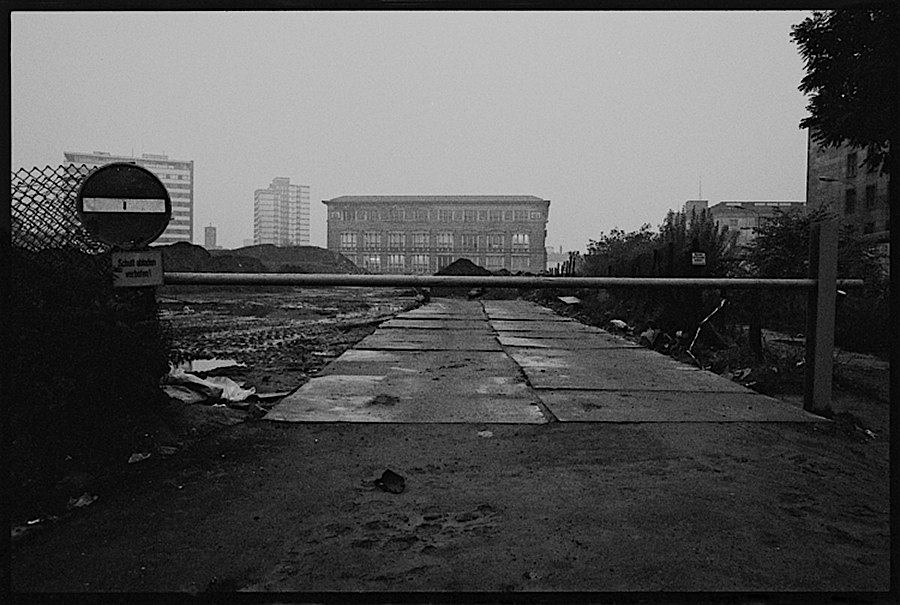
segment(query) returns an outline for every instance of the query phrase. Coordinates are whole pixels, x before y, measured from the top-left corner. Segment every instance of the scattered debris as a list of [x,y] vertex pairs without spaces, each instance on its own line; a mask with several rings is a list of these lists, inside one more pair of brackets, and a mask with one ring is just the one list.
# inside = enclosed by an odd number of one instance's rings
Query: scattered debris
[[630,331],[631,327],[627,323],[622,320],[618,319],[612,319],[609,323],[616,328],[622,330]]
[[477,434],[478,436],[484,438],[488,438],[493,437],[493,435],[492,431],[488,430],[482,430],[484,431],[479,431]]
[[173,368],[163,379],[163,389],[168,395],[186,403],[197,403],[207,401],[225,401],[235,403],[243,402],[256,393],[255,388],[245,389],[238,383],[226,377],[209,377],[204,379],[178,368]]
[[523,578],[527,580],[537,580],[541,578],[541,575],[534,571],[529,571],[523,574]]
[[582,301],[578,298],[573,296],[561,296],[557,299],[568,305],[576,305],[581,304]]
[[727,299],[721,298],[718,306],[702,320],[698,326],[695,334],[686,352],[698,365],[702,369],[704,369],[702,364],[693,354],[692,350],[699,337],[703,327],[713,316],[725,306]]
[[42,529],[43,523],[56,521],[60,518],[54,515],[51,515],[45,518],[36,518],[26,521],[26,525],[12,526],[10,528],[10,536],[11,540],[15,540],[34,530]]
[[874,432],[869,429],[863,428],[859,426],[855,427],[859,430],[860,430],[870,438],[874,439],[878,437],[877,436]]
[[176,365],[177,368],[188,372],[207,372],[218,369],[237,367],[247,367],[245,363],[240,362],[234,359],[208,358],[210,359],[194,359],[186,360]]
[[640,339],[641,343],[651,348],[654,346],[662,331],[653,328],[649,328],[640,334]]
[[149,458],[151,455],[150,453],[140,452],[138,453],[133,453],[128,460],[128,464],[132,464],[140,462]]
[[97,500],[99,496],[93,495],[88,494],[90,493],[84,493],[78,499],[70,498],[67,504],[67,509],[70,510],[74,508],[80,508],[88,506]]
[[752,368],[744,368],[742,369],[733,371],[728,374],[729,378],[734,381],[740,382],[748,378],[752,372]]
[[374,481],[375,485],[384,491],[396,494],[402,493],[405,488],[405,478],[391,470],[387,469],[382,474],[380,478]]
[[162,390],[171,398],[176,399],[184,403],[189,404],[199,403],[206,400],[206,396],[181,385],[163,385]]

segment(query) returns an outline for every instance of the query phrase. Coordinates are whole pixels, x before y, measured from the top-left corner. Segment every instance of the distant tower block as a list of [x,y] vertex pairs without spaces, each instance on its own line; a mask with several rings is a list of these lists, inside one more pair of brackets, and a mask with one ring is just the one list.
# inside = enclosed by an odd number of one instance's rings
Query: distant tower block
[[211,225],[204,228],[204,247],[208,250],[214,249],[218,246],[216,246],[217,231],[215,226]]
[[273,244],[277,246],[289,246],[308,245],[310,240],[310,188],[306,185],[291,184],[289,178],[280,177],[274,179],[267,189],[256,189],[254,196],[254,244]]

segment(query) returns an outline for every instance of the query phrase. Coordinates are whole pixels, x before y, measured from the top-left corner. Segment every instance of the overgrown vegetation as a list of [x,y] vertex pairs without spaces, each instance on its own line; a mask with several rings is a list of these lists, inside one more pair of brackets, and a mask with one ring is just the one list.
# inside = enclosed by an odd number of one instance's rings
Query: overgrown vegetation
[[[608,328],[613,318],[627,323],[635,335],[648,334],[645,344],[667,352],[705,356],[705,364],[724,371],[737,366],[766,366],[784,374],[789,367],[778,369],[781,362],[794,366],[802,360],[766,359],[759,340],[762,328],[799,336],[805,331],[807,296],[804,292],[671,289],[622,289],[595,292],[587,290],[575,293],[583,302],[576,312],[583,321]],[[775,216],[761,224],[750,247],[737,246],[736,233],[716,226],[708,210],[688,215],[670,212],[657,231],[646,225],[631,233],[615,230],[589,243],[582,270],[585,276],[797,278],[808,275],[808,248],[810,224],[833,217],[824,210],[776,212]],[[839,237],[839,278],[864,278],[866,290],[839,295],[836,344],[846,349],[886,355],[889,290],[883,257],[875,249],[857,240],[845,229]],[[705,253],[706,266],[694,266],[691,261],[693,252]],[[723,303],[723,307],[714,313],[693,342],[702,321]],[[544,295],[546,301],[560,292]]]
[[900,35],[900,11],[895,7],[856,7],[827,11],[814,11],[811,17],[793,27],[791,36],[805,62],[806,75],[802,78],[799,89],[810,96],[809,115],[800,122],[800,128],[809,128],[814,141],[825,146],[849,145],[868,148],[865,163],[868,168],[889,172],[892,164],[890,140],[897,132],[896,109],[896,94],[898,78],[896,45]]

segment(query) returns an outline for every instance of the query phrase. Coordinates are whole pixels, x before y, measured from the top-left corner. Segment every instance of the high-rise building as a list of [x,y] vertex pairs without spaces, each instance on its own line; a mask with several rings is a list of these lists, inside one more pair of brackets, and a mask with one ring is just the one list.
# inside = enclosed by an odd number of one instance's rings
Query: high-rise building
[[310,240],[310,189],[308,185],[291,184],[289,178],[281,177],[274,179],[267,189],[256,189],[254,197],[254,244],[273,244],[277,246],[287,246],[308,245]]
[[359,266],[373,273],[433,273],[461,258],[465,258],[492,271],[503,269],[538,273],[546,268],[545,238],[550,201],[527,195],[487,196],[460,195],[456,196],[344,196],[322,201],[328,208],[327,248],[344,255]]
[[95,151],[90,153],[84,152],[64,152],[66,161],[76,165],[84,164],[91,168],[100,166],[113,162],[128,162],[147,168],[159,178],[168,191],[172,205],[171,219],[165,231],[154,243],[159,244],[169,244],[181,241],[193,242],[194,192],[194,162],[190,160],[173,160],[162,154],[142,154],[140,158],[112,154],[107,152]]
[[216,241],[217,231],[215,226],[209,225],[204,228],[204,247],[208,250],[215,249],[217,248]]

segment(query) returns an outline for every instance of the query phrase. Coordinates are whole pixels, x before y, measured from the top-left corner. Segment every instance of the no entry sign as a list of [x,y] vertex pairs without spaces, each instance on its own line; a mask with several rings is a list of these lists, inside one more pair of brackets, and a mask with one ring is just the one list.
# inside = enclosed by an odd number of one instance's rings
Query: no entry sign
[[168,224],[171,214],[171,199],[164,185],[152,172],[133,163],[116,162],[102,166],[87,176],[80,186],[77,196],[77,212],[85,228],[100,241],[127,250],[145,247],[161,235]]

